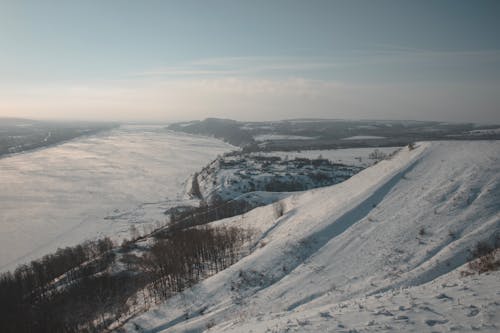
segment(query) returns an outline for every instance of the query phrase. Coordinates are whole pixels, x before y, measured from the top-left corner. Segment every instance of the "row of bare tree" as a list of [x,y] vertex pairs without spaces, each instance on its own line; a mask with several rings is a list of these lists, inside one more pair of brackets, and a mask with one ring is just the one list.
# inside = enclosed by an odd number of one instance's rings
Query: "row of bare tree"
[[172,210],[168,211],[170,218],[170,225],[166,232],[174,230],[184,230],[191,227],[202,225],[225,218],[243,214],[259,206],[263,205],[263,203],[253,203],[246,200],[234,200],[224,201],[220,196],[214,196],[209,204],[208,202],[202,201],[199,207],[190,207],[180,211],[176,211]]
[[[152,246],[144,248],[145,254],[139,257],[132,254],[136,246],[115,247],[108,238],[58,250],[54,253],[20,267],[13,272],[0,274],[0,333],[20,333],[42,332],[60,333],[87,332],[102,332],[111,324],[134,309],[137,298],[141,291],[144,298],[144,304],[151,304],[165,299],[173,293],[181,291],[206,277],[226,268],[236,262],[241,254],[242,245],[251,238],[250,232],[237,227],[204,227],[175,228],[165,233],[158,233]],[[112,266],[115,261],[115,255],[121,253],[121,259],[131,257],[136,261],[120,273],[113,273]]]
[[179,292],[199,281],[206,276],[216,273],[235,263],[238,259],[242,245],[251,238],[251,233],[243,229],[235,227],[200,227],[181,230],[171,232],[166,239],[158,238],[143,262],[145,270],[154,278],[150,286],[153,294],[160,298],[165,298],[174,292]]
[[[0,323],[0,332],[10,333],[39,332],[98,332],[113,315],[119,315],[123,309],[116,305],[125,304],[123,297],[127,297],[128,293],[124,287],[127,277],[113,276],[103,272],[114,262],[113,244],[108,237],[94,242],[86,242],[76,246],[59,249],[54,253],[17,268],[14,272],[8,272],[0,275],[0,312],[2,319]],[[116,301],[119,297],[123,302]],[[105,318],[102,314],[107,314]]]

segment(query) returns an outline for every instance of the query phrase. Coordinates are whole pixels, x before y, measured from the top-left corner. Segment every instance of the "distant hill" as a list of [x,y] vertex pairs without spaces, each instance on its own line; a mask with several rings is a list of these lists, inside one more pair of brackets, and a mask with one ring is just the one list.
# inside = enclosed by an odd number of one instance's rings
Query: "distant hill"
[[179,131],[189,133],[216,137],[236,146],[245,146],[254,142],[252,135],[246,131],[242,130],[239,122],[233,120],[212,118],[208,118],[202,121],[195,121],[187,123],[176,123],[168,126],[169,130]]
[[71,122],[39,121],[15,118],[0,118],[0,156],[8,154],[17,153],[25,151],[48,146],[72,139],[82,135],[88,135],[117,126],[117,124],[111,123],[81,122]]
[[421,121],[369,120],[355,121],[351,120],[299,119],[278,121],[256,122],[243,122],[225,119],[209,118],[202,121],[197,121],[178,123],[167,126],[171,130],[215,137],[250,151],[294,150],[299,149],[329,149],[344,148],[402,146],[412,142],[426,140],[443,140],[500,139],[500,125],[479,125],[471,123],[448,123]]

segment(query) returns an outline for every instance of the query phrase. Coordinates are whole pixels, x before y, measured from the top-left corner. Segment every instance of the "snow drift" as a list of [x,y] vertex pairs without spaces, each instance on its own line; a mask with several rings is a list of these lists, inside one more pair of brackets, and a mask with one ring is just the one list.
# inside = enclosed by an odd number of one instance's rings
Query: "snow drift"
[[493,242],[498,239],[500,230],[500,145],[495,141],[419,143],[415,149],[404,148],[390,160],[383,161],[359,173],[343,183],[294,195],[281,202],[285,214],[278,216],[274,205],[258,208],[246,214],[214,223],[236,225],[257,230],[259,235],[250,254],[236,264],[130,321],[124,328],[132,332],[210,332],[319,331],[370,331],[391,329],[416,332],[446,329],[466,332],[476,329],[495,332],[500,324],[499,272],[463,278],[459,272],[470,257],[470,251],[480,241]]

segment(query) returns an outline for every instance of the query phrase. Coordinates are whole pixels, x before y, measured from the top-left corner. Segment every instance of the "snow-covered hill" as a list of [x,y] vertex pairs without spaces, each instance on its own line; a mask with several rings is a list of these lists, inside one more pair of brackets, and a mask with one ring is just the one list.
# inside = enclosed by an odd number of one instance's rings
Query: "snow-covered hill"
[[238,225],[256,230],[259,235],[250,254],[232,266],[128,322],[125,329],[131,332],[267,332],[307,331],[348,332],[396,331],[415,332],[448,331],[469,332],[473,330],[496,333],[500,327],[500,275],[498,271],[479,275],[461,276],[471,251],[480,241],[496,242],[500,236],[500,145],[497,141],[419,143],[414,150],[404,149],[392,158],[364,170],[343,183],[294,195],[282,201],[283,215],[277,214],[276,204],[258,208],[246,214],[213,223]]
[[[202,170],[199,174],[195,174],[196,180],[189,192],[196,192],[208,202],[213,202],[215,198],[225,201],[239,197],[243,194],[257,191],[276,192],[286,192],[299,191],[331,185],[344,181],[362,169],[362,167],[351,165],[336,164],[326,159],[303,159],[284,160],[277,156],[263,156],[239,155],[219,157]],[[192,190],[198,188],[197,192]]]
[[382,148],[360,148],[325,150],[285,151],[262,152],[246,154],[239,152],[233,152],[220,156],[202,169],[200,173],[195,173],[187,183],[186,193],[191,197],[201,197],[207,202],[234,200],[234,199],[250,193],[255,197],[265,196],[257,200],[261,203],[266,203],[270,193],[280,193],[282,198],[286,192],[301,191],[336,184],[344,181],[363,169],[391,156],[397,152],[402,147],[386,147]]

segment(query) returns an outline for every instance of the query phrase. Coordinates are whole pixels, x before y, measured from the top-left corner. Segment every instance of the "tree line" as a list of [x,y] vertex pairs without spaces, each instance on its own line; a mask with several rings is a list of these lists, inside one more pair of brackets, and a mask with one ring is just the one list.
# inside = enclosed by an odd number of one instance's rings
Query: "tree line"
[[153,279],[150,286],[152,294],[159,299],[163,299],[175,292],[179,292],[196,283],[205,277],[212,275],[230,266],[238,260],[242,246],[251,236],[251,232],[235,227],[210,227],[193,228],[173,231],[167,238],[157,238],[149,253],[145,257],[142,263],[145,270]]
[[210,204],[203,200],[198,207],[188,206],[181,210],[172,209],[165,212],[169,217],[170,223],[168,229],[161,229],[156,232],[157,233],[171,232],[173,230],[181,230],[196,226],[203,225],[218,220],[243,214],[259,206],[265,205],[264,203],[252,202],[245,200],[231,200],[225,201],[219,196],[216,195],[212,197]]
[[[156,233],[152,246],[141,247],[142,257],[135,254],[140,245],[133,242],[124,246],[115,246],[109,238],[61,249],[40,259],[18,267],[15,271],[0,274],[0,312],[2,316],[0,323],[0,333],[15,333],[48,332],[53,333],[94,332],[103,332],[111,324],[137,311],[144,311],[149,304],[160,302],[174,293],[179,292],[208,276],[226,268],[236,262],[241,255],[242,245],[250,239],[251,233],[238,227],[213,227],[203,226],[182,228],[178,226],[166,232]],[[124,269],[116,269],[118,262],[126,264]],[[145,300],[137,306],[140,294]]]
[[125,305],[124,297],[128,297],[124,285],[129,284],[126,277],[120,276],[114,276],[105,272],[108,267],[114,262],[113,244],[108,237],[94,242],[86,242],[77,246],[58,249],[55,253],[47,255],[42,258],[20,266],[13,272],[4,273],[0,275],[0,312],[2,316],[0,323],[0,332],[10,333],[37,332],[98,332],[123,311],[119,305]]

